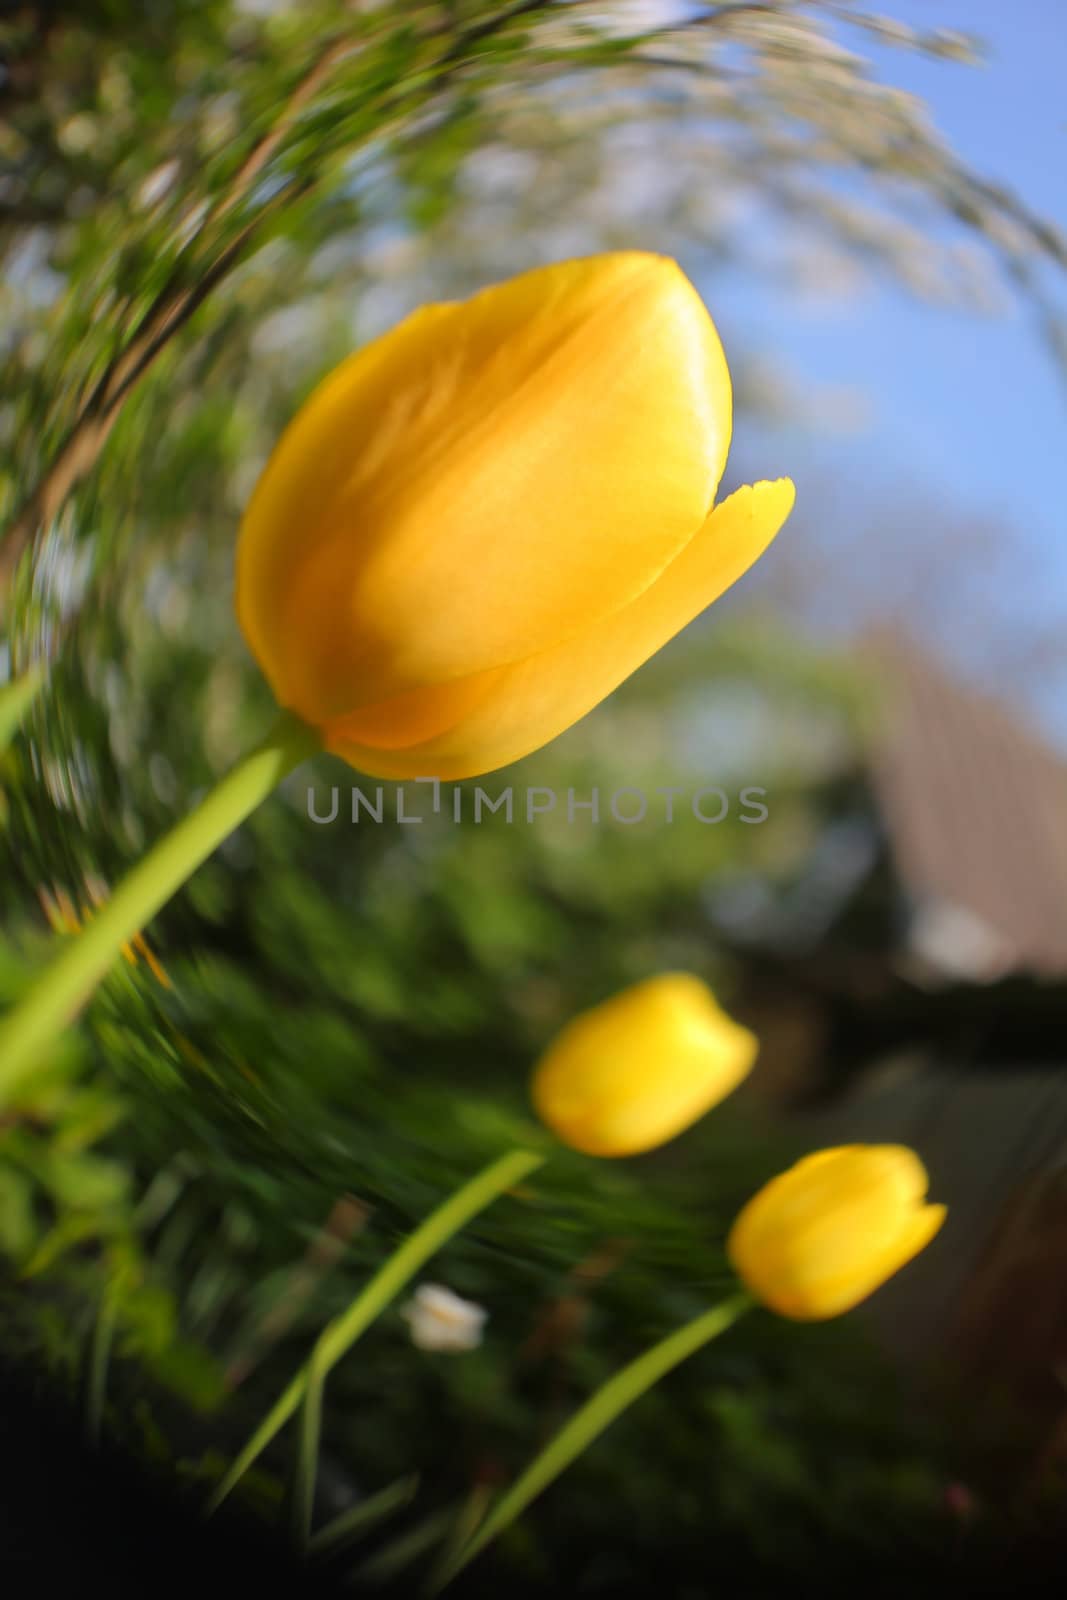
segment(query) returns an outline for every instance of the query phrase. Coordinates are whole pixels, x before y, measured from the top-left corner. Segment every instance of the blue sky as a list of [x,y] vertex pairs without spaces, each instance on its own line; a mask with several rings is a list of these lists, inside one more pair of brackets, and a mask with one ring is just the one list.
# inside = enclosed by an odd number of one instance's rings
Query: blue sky
[[[909,497],[945,505],[955,514],[1000,514],[1016,528],[1021,559],[1003,599],[1015,628],[1061,622],[1067,636],[1067,535],[1061,479],[1067,444],[1067,382],[1042,343],[1032,314],[1020,304],[992,317],[919,301],[889,284],[837,305],[814,305],[798,317],[796,299],[765,285],[727,282],[716,286],[715,313],[726,336],[783,356],[801,386],[839,385],[869,392],[871,417],[863,433],[818,439],[801,429],[778,431],[771,472],[790,469],[801,487],[806,472],[855,486],[866,477],[890,493],[898,482]],[[985,38],[989,60],[979,67],[922,59],[909,52],[856,45],[874,60],[878,76],[923,97],[938,127],[970,167],[1011,187],[1030,207],[1067,228],[1067,0],[886,0],[885,13],[916,26],[961,28]],[[1037,708],[1046,723],[1067,736],[1067,708],[1047,695]],[[1063,284],[1058,303],[1067,308]]]

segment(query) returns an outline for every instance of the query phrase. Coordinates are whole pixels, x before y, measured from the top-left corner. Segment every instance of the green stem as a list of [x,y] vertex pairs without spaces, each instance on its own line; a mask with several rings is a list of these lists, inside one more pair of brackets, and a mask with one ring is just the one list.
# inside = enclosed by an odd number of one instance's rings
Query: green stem
[[30,1073],[51,1041],[68,1025],[105,975],[124,944],[134,937],[225,838],[270,794],[284,776],[319,747],[318,735],[290,713],[283,713],[267,738],[222,779],[213,791],[130,871],[108,901],[65,946],[0,1025],[0,1106]]
[[347,1309],[326,1326],[313,1351],[238,1456],[208,1502],[208,1514],[214,1511],[297,1409],[304,1397],[312,1366],[321,1381],[426,1262],[474,1216],[545,1161],[544,1155],[526,1150],[515,1150],[491,1163],[432,1213],[396,1250]]
[[570,1465],[625,1410],[674,1367],[725,1330],[753,1304],[750,1296],[743,1292],[710,1309],[639,1356],[604,1383],[549,1442],[502,1497],[472,1539],[436,1573],[432,1593],[444,1587]]

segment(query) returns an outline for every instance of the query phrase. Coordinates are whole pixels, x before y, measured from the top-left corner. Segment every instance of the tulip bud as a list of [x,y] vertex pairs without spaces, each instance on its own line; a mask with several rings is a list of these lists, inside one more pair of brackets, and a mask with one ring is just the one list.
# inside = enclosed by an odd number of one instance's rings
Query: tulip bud
[[320,384],[286,431],[259,481],[243,521],[237,556],[237,609],[244,635],[281,704],[320,732],[324,744],[361,770],[382,777],[460,779],[495,769],[541,746],[578,720],[739,577],[770,542],[792,507],[793,487],[786,479],[742,489],[712,511],[732,431],[730,379],[716,330],[698,295],[673,260],[624,251],[539,268],[459,302],[427,306],[344,362]]
[[689,974],[671,973],[645,980],[578,1016],[564,1027],[537,1064],[532,1081],[532,1099],[539,1116],[564,1143],[593,1156],[623,1156],[647,1151],[675,1137],[728,1095],[749,1072],[759,1049],[754,1035],[725,1015],[704,983]]
[[820,1320],[835,1316],[857,1305],[923,1249],[940,1229],[946,1214],[945,1206],[925,1203],[929,1177],[917,1155],[907,1147],[891,1145],[853,1145],[828,1149],[809,1155],[764,1186],[741,1210],[728,1237],[726,1253],[750,1292],[776,1313],[795,1320]]

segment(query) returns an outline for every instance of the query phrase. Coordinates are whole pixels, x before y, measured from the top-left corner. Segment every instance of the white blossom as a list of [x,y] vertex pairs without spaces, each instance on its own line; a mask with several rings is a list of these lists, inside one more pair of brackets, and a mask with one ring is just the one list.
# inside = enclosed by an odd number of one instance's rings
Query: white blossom
[[475,1349],[481,1342],[483,1327],[489,1313],[482,1307],[461,1298],[443,1285],[428,1283],[417,1288],[412,1299],[401,1311],[408,1322],[414,1344],[422,1349],[454,1352]]

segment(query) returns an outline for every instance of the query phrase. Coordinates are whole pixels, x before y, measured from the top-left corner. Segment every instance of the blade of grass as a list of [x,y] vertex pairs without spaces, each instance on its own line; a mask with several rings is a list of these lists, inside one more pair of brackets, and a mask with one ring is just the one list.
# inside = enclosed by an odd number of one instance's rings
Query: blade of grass
[[473,1538],[488,1512],[493,1496],[492,1488],[485,1482],[475,1483],[461,1507],[452,1527],[439,1561],[439,1570],[445,1571],[457,1560],[466,1546]]
[[13,739],[26,713],[45,683],[45,671],[43,665],[35,665],[19,677],[0,687],[0,754]]
[[106,1292],[100,1304],[93,1329],[89,1352],[84,1421],[86,1441],[94,1448],[99,1444],[106,1396],[107,1377],[117,1317],[117,1304],[113,1293]]
[[291,1493],[290,1524],[293,1541],[298,1551],[306,1550],[311,1534],[326,1371],[321,1345],[316,1345],[309,1363],[297,1432],[297,1445]]
[[327,1557],[338,1553],[347,1546],[372,1531],[378,1524],[413,1500],[418,1486],[418,1476],[413,1474],[398,1480],[342,1513],[308,1539],[308,1553],[316,1557]]
[[416,1561],[444,1537],[452,1523],[454,1512],[449,1509],[432,1515],[351,1570],[346,1581],[353,1586],[361,1586],[368,1583],[381,1583],[394,1577]]

